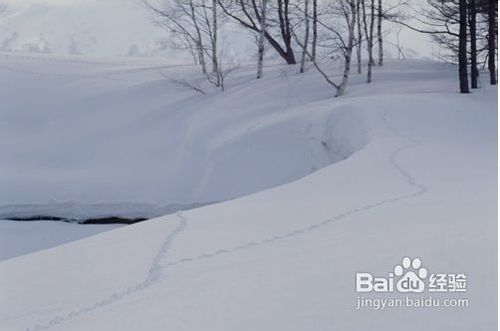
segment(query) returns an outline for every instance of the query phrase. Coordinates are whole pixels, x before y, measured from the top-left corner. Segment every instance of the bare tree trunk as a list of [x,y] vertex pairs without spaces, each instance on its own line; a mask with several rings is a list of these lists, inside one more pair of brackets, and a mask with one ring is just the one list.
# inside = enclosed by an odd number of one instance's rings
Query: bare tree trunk
[[311,60],[316,60],[316,51],[317,45],[318,31],[317,27],[318,23],[318,5],[317,0],[313,0],[313,36],[312,43]]
[[471,0],[469,3],[469,18],[470,16],[469,25],[470,33],[471,55],[471,86],[474,90],[474,88],[478,88],[478,77],[479,75],[477,65],[477,53],[476,20],[476,5],[475,0]]
[[396,33],[396,45],[395,45],[397,49],[398,53],[398,59],[402,59],[400,58],[406,59],[406,57],[403,51],[403,47],[400,40],[401,27],[400,26],[398,30]]
[[263,64],[265,48],[266,21],[266,17],[267,5],[268,0],[262,0],[261,4],[260,25],[260,30],[258,42],[258,62],[257,75],[257,79],[259,79],[263,77]]
[[196,32],[196,46],[198,54],[200,64],[202,68],[202,74],[207,74],[206,65],[204,54],[204,49],[203,45],[201,32],[197,21],[196,15],[195,8],[194,4],[192,0],[189,0],[189,4],[191,17],[192,22]]
[[361,74],[362,72],[362,34],[361,19],[360,15],[361,11],[361,1],[365,1],[363,0],[358,0],[357,3],[356,17],[357,21],[357,30],[358,34],[357,43],[357,70],[358,74]]
[[187,36],[186,41],[190,53],[193,58],[194,64],[195,66],[199,65],[199,61],[198,54],[196,47],[192,45],[192,39],[188,37]]
[[305,69],[305,62],[308,44],[309,44],[309,0],[305,0],[304,3],[304,10],[305,30],[304,44],[305,48],[303,50],[301,59],[300,68],[300,73],[303,73]]
[[382,0],[378,0],[378,5],[377,22],[377,26],[378,46],[378,65],[381,66],[383,65],[383,44],[382,27],[383,11],[382,4]]
[[291,41],[292,37],[291,26],[289,12],[289,0],[277,0],[278,7],[277,8],[278,12],[279,24],[282,36],[285,46],[285,51],[284,58],[288,64],[297,64]]
[[371,55],[370,57],[372,65],[373,67],[375,64],[375,62],[373,54],[374,38],[374,34],[375,14],[375,0],[371,0],[370,13],[370,26],[369,31],[370,47],[370,51]]
[[[217,33],[218,28],[217,15],[217,0],[212,0],[212,23],[213,27],[212,32],[212,73],[216,74],[217,74],[217,77],[220,76],[216,73],[218,73],[218,61],[217,57],[218,47],[218,37]],[[219,79],[218,80],[217,86],[220,84]]]
[[344,95],[350,72],[351,61],[352,57],[352,53],[354,45],[354,39],[355,39],[354,35],[356,20],[356,14],[357,16],[356,9],[355,0],[350,0],[349,5],[351,14],[350,17],[350,22],[347,16],[349,28],[348,37],[348,42],[345,51],[345,60],[343,77],[341,82],[338,88],[336,96],[338,97]]
[[374,12],[375,6],[374,0],[371,0],[371,1],[370,24],[367,41],[368,47],[368,53],[369,57],[368,62],[367,83],[371,83],[372,81],[372,68],[374,64],[373,53],[373,42],[374,22],[375,16]]
[[459,73],[460,89],[460,93],[469,93],[468,77],[467,68],[467,5],[466,0],[460,0],[459,3],[459,52],[458,56],[459,60]]
[[496,12],[497,0],[489,0],[488,13],[488,66],[490,77],[490,85],[497,85],[496,70],[496,60],[495,62],[496,42],[497,35],[496,28]]

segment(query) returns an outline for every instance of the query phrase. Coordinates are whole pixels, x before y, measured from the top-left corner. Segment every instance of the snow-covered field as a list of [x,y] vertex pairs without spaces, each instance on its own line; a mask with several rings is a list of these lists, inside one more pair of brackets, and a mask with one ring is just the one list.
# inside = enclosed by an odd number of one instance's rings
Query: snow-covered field
[[[225,94],[208,91],[207,97],[181,88],[171,81],[190,68],[152,63],[111,63],[101,60],[0,56],[0,98],[5,106],[1,110],[0,151],[6,161],[1,163],[0,178],[2,212],[12,212],[13,204],[32,204],[86,218],[88,204],[105,203],[131,207],[125,213],[137,213],[129,201],[162,208],[173,203],[188,204],[236,199],[164,216],[0,263],[0,330],[10,330],[288,330],[494,330],[496,326],[496,175],[497,91],[487,86],[467,96],[456,94],[456,67],[436,63],[413,61],[391,62],[376,71],[374,84],[364,84],[364,77],[354,75],[346,97],[333,100],[330,90],[313,71],[299,76],[295,68],[280,66],[269,68],[264,81],[253,80],[253,67],[243,67],[230,77]],[[405,256],[420,257],[428,271],[467,273],[469,308],[396,308],[380,311],[368,309],[356,310],[355,272],[367,271],[384,276]],[[70,200],[71,210],[56,207]],[[451,293],[452,298],[464,297],[464,293]]]

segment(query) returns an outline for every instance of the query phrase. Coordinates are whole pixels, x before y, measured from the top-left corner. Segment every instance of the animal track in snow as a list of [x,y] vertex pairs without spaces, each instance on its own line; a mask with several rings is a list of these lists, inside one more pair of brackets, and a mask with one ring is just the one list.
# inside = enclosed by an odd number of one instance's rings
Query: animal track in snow
[[153,259],[144,280],[137,284],[123,290],[115,293],[93,304],[71,312],[61,316],[56,316],[44,324],[37,324],[31,328],[27,328],[26,331],[36,331],[49,329],[64,322],[68,321],[79,316],[89,313],[118,301],[122,299],[145,289],[153,285],[160,278],[162,270],[161,261],[169,251],[177,235],[183,231],[187,225],[187,221],[180,212],[176,214],[179,220],[175,228],[166,237],[163,243]]
[[412,148],[419,146],[421,142],[412,137],[403,134],[389,124],[387,117],[386,110],[383,115],[383,119],[385,124],[388,129],[397,135],[404,138],[411,143],[400,147],[390,153],[389,160],[391,164],[407,182],[408,184],[416,189],[415,192],[381,200],[354,208],[340,213],[333,217],[314,224],[311,224],[298,229],[265,238],[258,241],[253,241],[230,248],[220,249],[207,253],[192,257],[179,259],[174,261],[169,262],[164,266],[169,267],[181,264],[214,257],[221,255],[235,252],[244,249],[271,243],[285,239],[287,239],[316,230],[321,227],[343,219],[352,215],[364,212],[389,204],[405,200],[416,198],[428,192],[427,187],[417,182],[411,174],[398,163],[397,159],[399,154]]

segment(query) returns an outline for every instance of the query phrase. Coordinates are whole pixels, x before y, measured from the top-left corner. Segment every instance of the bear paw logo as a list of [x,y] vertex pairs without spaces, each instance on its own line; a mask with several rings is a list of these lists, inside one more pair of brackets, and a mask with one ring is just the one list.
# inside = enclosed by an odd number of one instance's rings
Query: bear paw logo
[[412,260],[408,257],[404,257],[402,261],[401,265],[396,265],[394,269],[394,274],[399,277],[401,277],[399,281],[395,284],[398,291],[404,293],[411,292],[420,293],[425,290],[425,284],[423,280],[427,277],[428,272],[422,265],[420,258],[416,258]]

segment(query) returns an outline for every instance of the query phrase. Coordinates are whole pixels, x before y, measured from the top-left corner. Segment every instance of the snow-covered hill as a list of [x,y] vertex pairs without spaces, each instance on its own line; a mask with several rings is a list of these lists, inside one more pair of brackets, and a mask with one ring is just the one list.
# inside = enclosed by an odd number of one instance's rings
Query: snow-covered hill
[[30,53],[82,54],[100,56],[152,55],[163,50],[162,42],[165,38],[165,32],[153,24],[148,13],[140,1],[132,0],[102,0],[96,1],[86,0],[82,1],[74,0],[67,1],[43,0],[0,0],[0,5],[6,6],[6,11],[2,13],[0,24],[0,51],[8,52],[13,51]]
[[[157,20],[140,0],[0,0],[0,11],[5,5],[6,10],[1,12],[0,21],[0,52],[20,52],[26,54],[46,54],[124,57],[128,56],[145,57],[164,56],[191,61],[190,52],[181,52],[179,48],[173,46],[169,31],[156,24]],[[255,47],[251,36],[236,25],[228,23],[221,29],[228,35],[221,36],[221,43],[232,45],[231,49],[226,50],[225,59],[235,57],[241,59],[253,58]],[[152,3],[161,4],[164,0],[153,0]],[[422,43],[413,43],[412,47],[418,47]],[[414,52],[409,50],[407,55],[411,56]],[[271,51],[268,57],[276,57]]]
[[[0,330],[243,330],[494,330],[496,326],[496,90],[486,86],[470,95],[456,94],[455,67],[435,63],[407,61],[389,63],[375,72],[376,82],[367,86],[361,76],[354,76],[347,96],[335,100],[317,74],[296,75],[295,68],[273,67],[262,82],[253,80],[253,68],[243,68],[234,74],[224,95],[211,91],[206,97],[173,86],[180,67],[168,67],[161,63],[103,64],[98,61],[2,57],[0,98],[10,107],[2,108],[1,151],[7,162],[2,162],[1,181],[3,203],[44,203],[69,199],[85,202],[118,200],[151,203],[219,201],[257,191],[244,197],[162,217],[0,263]],[[355,310],[354,273],[366,271],[386,275],[403,256],[420,257],[428,271],[467,273],[467,293],[447,293],[453,298],[468,297],[470,307],[406,308]]]

